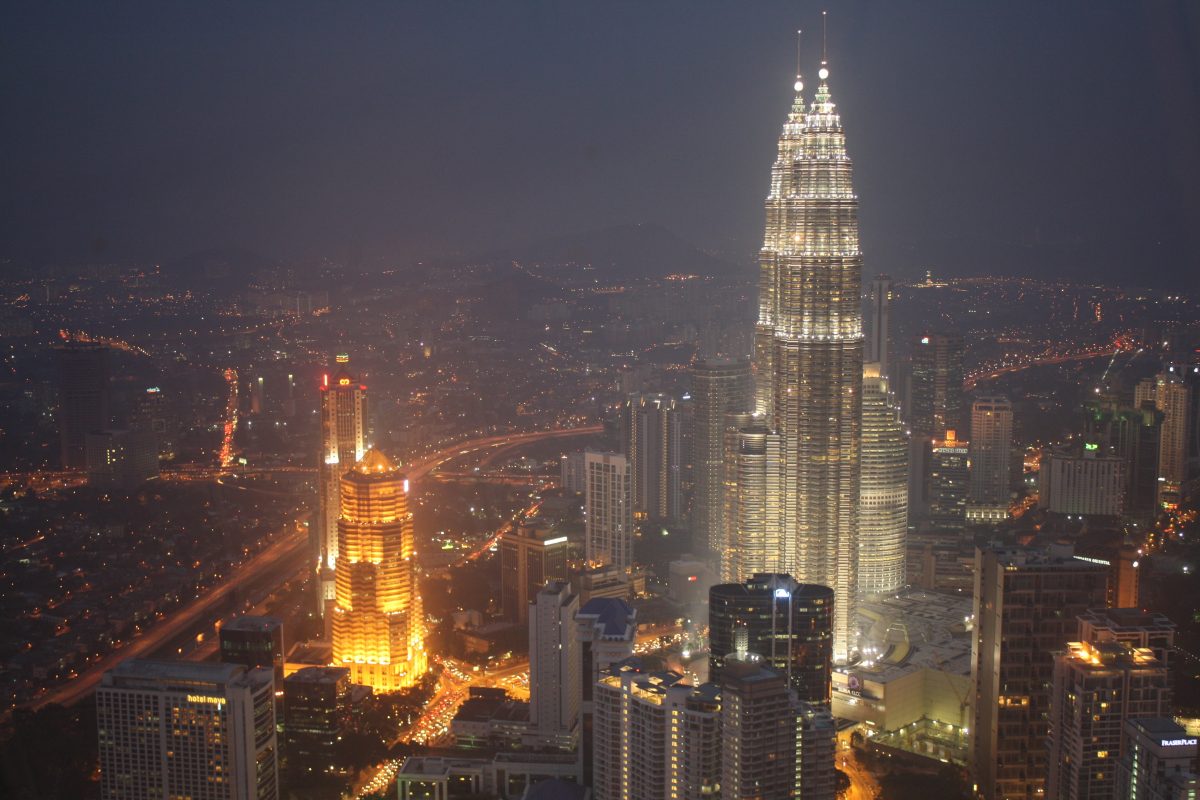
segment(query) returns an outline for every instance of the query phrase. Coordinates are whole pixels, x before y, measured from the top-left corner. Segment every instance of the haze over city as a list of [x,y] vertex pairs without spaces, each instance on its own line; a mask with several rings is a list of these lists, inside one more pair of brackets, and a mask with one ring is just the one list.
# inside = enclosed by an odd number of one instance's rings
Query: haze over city
[[1017,4],[529,3],[10,4],[0,14],[0,359],[0,797],[32,800],[1195,800],[1200,786],[1200,7],[1186,2]]

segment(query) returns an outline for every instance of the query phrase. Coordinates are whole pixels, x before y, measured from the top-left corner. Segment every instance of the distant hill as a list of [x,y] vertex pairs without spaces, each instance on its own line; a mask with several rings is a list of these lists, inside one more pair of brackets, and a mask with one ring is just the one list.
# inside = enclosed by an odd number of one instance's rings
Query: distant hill
[[173,285],[189,288],[205,288],[233,290],[243,288],[262,272],[275,266],[275,262],[256,253],[238,248],[215,248],[197,252],[163,263],[162,270],[164,278]]
[[709,254],[661,226],[648,224],[618,226],[555,237],[486,254],[485,261],[515,261],[527,266],[539,265],[538,273],[547,277],[571,282],[589,275],[603,282],[645,278],[656,278],[671,274],[689,274],[718,277],[734,275],[741,271],[737,265]]

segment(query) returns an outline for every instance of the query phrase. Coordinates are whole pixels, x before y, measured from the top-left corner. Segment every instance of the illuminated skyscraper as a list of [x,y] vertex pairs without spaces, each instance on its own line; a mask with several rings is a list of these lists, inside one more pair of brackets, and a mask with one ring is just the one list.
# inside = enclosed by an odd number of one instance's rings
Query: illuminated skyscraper
[[685,459],[683,452],[683,413],[675,399],[667,394],[646,394],[629,395],[622,411],[622,453],[629,461],[633,512],[654,518],[676,520],[682,516],[681,474]]
[[1147,400],[1152,400],[1164,416],[1161,429],[1158,484],[1158,501],[1161,508],[1173,507],[1179,503],[1181,487],[1186,477],[1188,444],[1189,390],[1180,371],[1174,368],[1169,368],[1152,379],[1146,379],[1137,386],[1135,394],[1135,405],[1139,407]]
[[766,228],[760,259],[759,313],[754,342],[757,411],[781,440],[780,493],[770,504],[780,509],[787,538],[781,568],[803,582],[827,585],[835,589],[835,659],[845,660],[856,647],[853,625],[857,587],[863,343],[861,300],[862,257],[858,237],[857,203],[843,129],[826,81],[830,73],[822,61],[819,87],[811,107],[802,99],[803,84],[797,79],[795,99],[781,135],[766,205]]
[[784,516],[778,503],[784,473],[782,469],[780,437],[763,424],[754,422],[749,414],[729,414],[727,421],[730,425],[726,434],[726,481],[725,494],[726,538],[721,553],[721,576],[723,580],[736,582],[745,580],[758,572],[783,572],[785,564],[791,561],[785,549],[788,538],[784,529]]
[[338,558],[338,519],[341,512],[341,476],[360,461],[366,452],[365,417],[366,387],[355,380],[348,370],[348,356],[339,354],[336,359],[339,368],[333,376],[323,375],[321,388],[321,455],[318,506],[313,532],[313,541],[321,591],[318,611],[324,615],[326,606],[335,599],[334,571]]
[[412,516],[407,503],[408,481],[398,467],[379,451],[372,448],[341,480],[342,513],[338,523],[338,559],[336,565],[336,604],[333,611],[332,630],[334,666],[349,667],[355,684],[368,685],[383,693],[412,687],[425,672],[424,627],[414,551]]
[[965,525],[967,500],[969,484],[969,443],[956,438],[956,430],[947,430],[945,439],[936,438],[931,442],[929,483],[930,489],[929,517],[932,527],[943,530],[961,532]]
[[724,548],[724,443],[727,413],[748,411],[752,404],[749,362],[744,359],[711,359],[697,363],[692,369],[692,392],[695,402],[693,452],[694,495],[692,511],[693,548],[695,552],[721,553]]
[[905,545],[908,517],[908,444],[896,409],[889,399],[889,384],[878,363],[869,363],[864,366],[862,406],[862,468],[860,494],[859,566],[858,571],[859,592],[869,595],[895,592],[905,584]]

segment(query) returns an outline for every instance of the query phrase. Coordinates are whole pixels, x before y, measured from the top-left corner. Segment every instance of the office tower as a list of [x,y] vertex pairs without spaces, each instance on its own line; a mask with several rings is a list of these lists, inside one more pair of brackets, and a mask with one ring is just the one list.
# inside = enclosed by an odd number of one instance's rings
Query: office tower
[[1048,741],[1049,756],[1046,797],[1085,800],[1107,800],[1117,795],[1117,765],[1122,758],[1124,724],[1131,719],[1164,717],[1171,713],[1170,675],[1167,668],[1149,649],[1132,647],[1122,642],[1110,641],[1105,643],[1069,642],[1066,650],[1056,654],[1050,707]]
[[577,743],[582,694],[579,641],[576,628],[575,615],[579,608],[578,599],[564,580],[547,583],[537,594],[529,615],[530,680],[530,721],[532,732],[541,743],[570,749]]
[[890,309],[893,296],[892,280],[889,276],[881,274],[870,282],[868,294],[868,309],[864,317],[865,333],[865,346],[864,361],[879,364],[880,376],[886,379],[892,375],[891,367],[890,326]]
[[797,701],[796,790],[795,797],[801,800],[834,800],[838,796],[836,763],[837,731],[833,716],[824,706]]
[[674,397],[662,394],[636,394],[628,397],[622,410],[622,452],[629,465],[633,513],[655,518],[676,520],[682,517],[681,474],[686,458],[683,452],[683,413]]
[[858,577],[860,594],[872,595],[897,591],[904,586],[906,557],[905,544],[908,519],[908,443],[896,409],[889,399],[889,382],[878,363],[864,364],[862,400],[862,442],[859,523],[859,556]]
[[778,574],[757,574],[744,583],[731,583],[714,586],[709,592],[709,621],[710,641],[709,680],[719,683],[729,657],[738,650],[736,640],[740,630],[747,637],[746,649],[761,655],[765,662],[785,676],[800,700],[828,705],[830,699],[835,593],[830,587],[798,583],[789,576]]
[[165,393],[158,387],[150,387],[137,399],[131,420],[131,428],[148,433],[153,436],[156,443],[160,460],[173,460],[176,454],[178,426],[178,418],[172,403],[168,399]]
[[1117,772],[1117,800],[1193,800],[1200,795],[1200,775],[1197,771],[1197,738],[1172,719],[1165,716],[1129,719],[1125,725],[1122,755]]
[[781,800],[796,797],[797,741],[801,734],[798,718],[799,707],[785,675],[767,666],[762,657],[740,648],[726,660],[720,678],[721,735],[726,745],[722,754],[721,797],[733,800]]
[[529,604],[540,589],[549,581],[567,580],[567,561],[568,537],[560,534],[547,524],[534,521],[524,521],[511,527],[500,539],[501,608],[506,618],[518,624],[526,624],[528,617]]
[[744,580],[756,572],[779,572],[790,559],[785,549],[788,541],[784,528],[784,513],[778,503],[784,479],[781,438],[764,424],[747,414],[728,414],[727,419],[725,464],[725,521],[724,542],[720,552],[720,576],[729,581]]
[[961,336],[943,333],[924,333],[917,336],[911,350],[911,370],[909,392],[908,422],[913,435],[919,438],[943,438],[948,430],[958,428],[961,420],[963,403],[963,340]]
[[568,491],[582,494],[585,490],[586,483],[585,472],[585,454],[583,450],[564,454],[560,458],[560,484],[562,488]]
[[125,800],[132,798],[192,798],[196,800],[276,800],[279,796],[273,672],[266,669],[248,670],[241,665],[128,659],[104,674],[96,691],[96,706],[102,799]]
[[323,615],[335,599],[336,585],[334,574],[339,554],[338,518],[341,512],[341,480],[343,475],[362,459],[366,451],[366,387],[358,382],[348,371],[348,356],[340,354],[336,358],[337,371],[332,377],[327,373],[323,375],[320,390],[321,422],[321,455],[319,479],[318,509],[315,517],[313,534],[320,589],[318,611]]
[[147,431],[122,429],[89,431],[85,436],[85,447],[88,484],[99,488],[131,490],[148,480],[158,477],[160,473],[158,447],[153,435]]
[[752,400],[749,360],[744,359],[710,359],[696,363],[691,370],[692,385],[691,390],[695,405],[693,420],[693,455],[694,492],[692,510],[693,550],[697,553],[708,552],[719,555],[724,551],[725,541],[724,519],[725,483],[724,477],[726,418],[727,413],[749,411]]
[[971,407],[970,470],[970,487],[968,501],[968,515],[984,520],[1001,520],[1007,517],[1010,497],[1013,410],[1007,398],[999,396],[977,398]]
[[333,665],[350,668],[353,683],[371,686],[378,692],[390,692],[412,687],[425,672],[427,656],[424,647],[424,617],[418,588],[411,513],[407,504],[408,481],[398,467],[377,449],[371,449],[341,480],[342,513],[338,523],[338,560],[336,564],[336,600],[332,627]]
[[721,553],[721,577],[731,581],[745,580],[757,572],[781,572],[790,559],[786,550],[789,540],[784,527],[785,517],[778,503],[784,479],[781,437],[760,423],[748,422],[750,415],[730,415],[734,424],[745,422],[745,426],[727,430],[726,475],[726,541]]
[[59,398],[58,420],[61,449],[61,462],[64,469],[87,469],[86,434],[110,428],[109,360],[111,352],[107,346],[86,342],[69,342],[55,348],[58,376]]
[[957,439],[955,430],[947,431],[944,439],[936,438],[931,442],[929,484],[929,519],[933,528],[950,531],[961,531],[965,524],[969,482],[969,442]]
[[595,736],[593,748],[594,776],[591,784],[595,800],[670,800],[725,795],[721,777],[722,758],[721,707],[714,684],[694,687],[685,683],[677,672],[646,672],[635,658],[614,666],[595,686]]
[[620,454],[586,451],[585,456],[585,553],[587,562],[594,566],[611,565],[625,572],[629,571],[632,565],[633,517],[631,503],[631,476],[627,459]]
[[225,621],[219,631],[219,648],[220,660],[224,663],[240,664],[249,668],[268,668],[273,670],[276,684],[282,687],[285,652],[281,620],[273,617],[257,616],[240,616]]
[[1080,452],[1070,449],[1044,452],[1039,472],[1039,506],[1054,514],[1093,516],[1120,516],[1123,511],[1126,463],[1121,457],[1100,455],[1098,443],[1086,442]]
[[1158,410],[1153,399],[1144,398],[1140,406],[1134,407],[1123,406],[1114,396],[1104,395],[1084,403],[1083,432],[1085,441],[1098,444],[1100,455],[1120,457],[1125,463],[1125,482],[1123,515],[1147,521],[1153,519],[1157,512],[1159,461],[1164,414]]
[[1143,380],[1135,389],[1135,405],[1140,408],[1147,401],[1153,401],[1157,409],[1163,413],[1159,459],[1159,490],[1157,500],[1160,508],[1172,508],[1179,503],[1181,488],[1187,477],[1188,431],[1189,423],[1189,389],[1182,373],[1177,369],[1169,367],[1154,378]]
[[345,668],[312,666],[299,669],[283,680],[284,745],[288,766],[291,770],[321,773],[334,771],[339,749],[338,745],[345,730],[349,715],[350,670]]
[[973,612],[975,623],[972,645],[972,680],[974,687],[971,727],[972,739],[971,767],[981,796],[987,800],[1032,800],[1043,797],[1047,763],[1046,728],[1055,652],[1077,637],[1077,617],[1091,608],[1103,606],[1106,594],[1107,567],[1074,558],[1069,545],[1048,548],[981,548],[976,550]]
[[859,478],[862,360],[861,279],[862,259],[858,238],[857,205],[843,128],[828,88],[828,69],[823,64],[814,103],[806,106],[797,80],[795,100],[782,132],[767,199],[764,244],[760,255],[759,314],[754,340],[756,410],[780,440],[780,492],[769,504],[781,511],[785,536],[782,570],[805,582],[830,586],[835,589],[834,657],[844,662],[854,649],[854,601],[857,591]]

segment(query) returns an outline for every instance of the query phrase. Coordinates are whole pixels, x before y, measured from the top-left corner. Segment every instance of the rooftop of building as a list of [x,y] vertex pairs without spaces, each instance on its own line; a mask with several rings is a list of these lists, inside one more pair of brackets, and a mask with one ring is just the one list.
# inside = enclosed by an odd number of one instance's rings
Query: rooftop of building
[[744,583],[727,583],[714,585],[710,592],[719,596],[769,597],[773,594],[777,598],[832,598],[834,593],[832,588],[823,585],[800,583],[794,580],[790,575],[773,573],[757,573]]
[[1176,628],[1176,624],[1163,614],[1139,608],[1104,608],[1100,609],[1092,609],[1081,615],[1081,619],[1085,619],[1093,625],[1105,625],[1115,630],[1151,629],[1164,630]]
[[885,683],[921,669],[931,668],[966,676],[970,674],[971,639],[967,626],[972,613],[972,598],[966,595],[907,589],[892,595],[860,601],[857,610],[866,635],[868,651],[861,662],[852,669],[867,679]]
[[1166,668],[1150,648],[1136,648],[1122,642],[1110,641],[1101,642],[1068,642],[1066,652],[1071,662],[1089,669],[1098,670],[1137,668]]
[[1128,724],[1154,735],[1177,735],[1183,737],[1187,730],[1173,719],[1161,717],[1141,717],[1128,720]]
[[247,615],[233,618],[223,623],[221,630],[249,632],[269,632],[282,627],[282,621],[278,618],[266,616],[251,616]]
[[126,659],[108,672],[114,677],[153,680],[184,681],[219,683],[231,682],[247,670],[243,665],[214,662],[201,662],[140,659]]
[[601,597],[591,599],[577,612],[576,619],[587,618],[594,620],[594,625],[601,629],[601,635],[607,639],[628,639],[637,631],[636,612],[625,600],[618,598]]
[[454,717],[454,721],[473,722],[529,722],[529,703],[515,699],[500,689],[501,696],[489,694],[485,695],[472,692],[472,696],[463,702]]
[[1057,543],[1046,546],[983,546],[978,549],[983,553],[994,553],[1002,566],[1024,569],[1044,568],[1067,569],[1077,569],[1081,571],[1094,571],[1104,567],[1095,563],[1076,558],[1073,546],[1065,543]]
[[347,668],[322,666],[309,666],[298,670],[285,678],[285,683],[322,684],[336,685],[340,681],[349,679],[351,671]]

